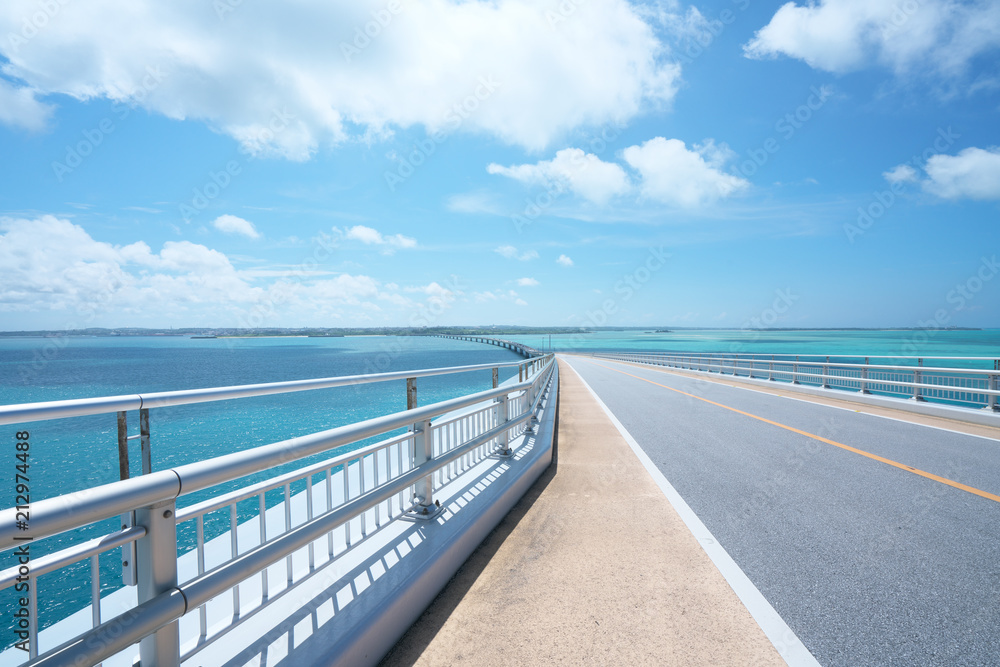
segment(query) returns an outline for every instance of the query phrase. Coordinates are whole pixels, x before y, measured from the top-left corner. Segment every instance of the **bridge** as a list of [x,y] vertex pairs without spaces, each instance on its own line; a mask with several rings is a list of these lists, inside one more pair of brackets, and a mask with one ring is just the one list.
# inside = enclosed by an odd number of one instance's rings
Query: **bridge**
[[488,344],[508,349],[526,358],[538,357],[543,356],[542,352],[525,344],[510,340],[492,337],[475,335],[438,334],[439,337],[478,343]]
[[[135,560],[119,591],[99,598],[56,630],[37,633],[37,588],[32,586],[30,645],[41,648],[30,664],[130,664],[137,651],[144,664],[376,664],[446,664],[593,663],[854,665],[859,664],[988,664],[1000,652],[998,547],[993,535],[1000,516],[1000,418],[995,414],[997,375],[995,359],[744,358],[739,355],[618,354],[536,356],[524,345],[517,379],[441,404],[416,406],[416,378],[504,366],[498,364],[95,400],[0,407],[0,424],[57,416],[156,409],[170,404],[407,379],[415,398],[408,411],[168,471],[152,472],[83,493],[31,503],[31,537],[40,540],[100,519],[126,517],[122,529],[31,562],[34,577],[117,548]],[[376,444],[180,508],[178,497],[369,436],[381,438]],[[203,540],[203,517],[213,512],[231,516],[232,531]],[[5,549],[18,546],[14,509],[3,511],[0,534]],[[178,556],[177,525],[199,526],[196,547]],[[0,587],[17,582],[17,567],[0,573]],[[243,518],[235,508],[247,501],[261,510]],[[283,492],[279,503],[266,502],[268,489]],[[8,650],[3,664],[19,664]]]

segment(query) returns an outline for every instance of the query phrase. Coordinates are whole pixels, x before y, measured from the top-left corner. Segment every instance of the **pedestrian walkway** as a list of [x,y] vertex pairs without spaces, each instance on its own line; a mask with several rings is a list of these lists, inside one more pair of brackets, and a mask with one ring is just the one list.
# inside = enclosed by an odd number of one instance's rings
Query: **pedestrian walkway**
[[733,665],[784,665],[780,656],[572,368],[561,361],[556,451],[552,466],[469,559],[435,601],[386,657],[382,665],[514,665],[518,664]]

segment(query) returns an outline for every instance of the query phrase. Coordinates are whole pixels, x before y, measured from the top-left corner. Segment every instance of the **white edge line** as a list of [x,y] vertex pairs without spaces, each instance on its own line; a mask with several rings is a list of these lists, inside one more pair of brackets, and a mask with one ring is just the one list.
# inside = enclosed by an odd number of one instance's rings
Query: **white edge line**
[[817,667],[819,663],[717,540],[616,417],[568,360],[568,364],[606,414],[628,444],[709,557],[781,656],[790,667]]
[[[699,375],[690,375],[675,372],[649,364],[643,364],[639,362],[623,362],[616,360],[604,359],[611,363],[627,363],[639,368],[683,378],[713,383],[719,385],[766,395],[775,396],[786,399],[869,416],[947,432],[969,437],[985,439],[994,442],[1000,442],[1000,438],[996,438],[980,434],[970,433],[936,425],[926,424],[899,417],[893,417],[843,406],[833,405],[783,393],[775,394],[762,388],[737,384],[729,384],[726,379]],[[858,403],[858,407],[893,409],[899,411],[899,408],[862,403]],[[935,419],[947,419],[949,418],[915,412],[910,414]],[[829,396],[829,399],[850,402],[850,397]],[[986,428],[991,426],[974,422],[962,422],[972,426],[981,426]],[[780,391],[784,385],[779,384],[768,388],[774,391]],[[701,373],[704,371],[687,371],[687,373]],[[823,396],[814,396],[819,399],[828,398]]]

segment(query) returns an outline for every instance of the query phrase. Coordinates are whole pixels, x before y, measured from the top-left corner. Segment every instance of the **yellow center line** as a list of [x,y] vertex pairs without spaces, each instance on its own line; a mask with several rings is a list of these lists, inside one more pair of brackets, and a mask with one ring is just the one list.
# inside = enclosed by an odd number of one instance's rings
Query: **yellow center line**
[[683,391],[613,367],[587,360],[588,362],[598,366],[669,390],[725,409],[751,418],[807,437],[871,459],[955,488],[1000,503],[1000,496],[924,471],[860,449],[759,416]]

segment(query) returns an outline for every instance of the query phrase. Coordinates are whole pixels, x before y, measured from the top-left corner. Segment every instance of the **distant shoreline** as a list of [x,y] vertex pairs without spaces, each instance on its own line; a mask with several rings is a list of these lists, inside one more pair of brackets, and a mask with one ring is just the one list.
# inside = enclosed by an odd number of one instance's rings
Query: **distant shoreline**
[[754,329],[730,327],[673,327],[667,331],[638,326],[634,327],[596,327],[577,329],[562,327],[438,327],[431,329],[417,329],[401,327],[369,328],[344,328],[268,329],[259,333],[247,330],[220,328],[185,328],[169,330],[137,328],[62,330],[0,331],[0,337],[102,337],[123,338],[146,337],[184,337],[196,339],[223,338],[319,338],[397,336],[422,336],[445,335],[499,337],[511,336],[568,335],[623,332],[655,333],[666,336],[697,331],[714,331],[754,333],[775,332],[848,332],[869,331],[873,332],[942,331],[987,331],[995,328],[971,327],[838,327],[792,328],[764,328]]

